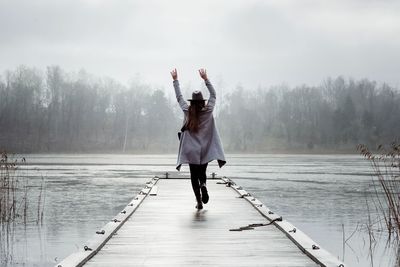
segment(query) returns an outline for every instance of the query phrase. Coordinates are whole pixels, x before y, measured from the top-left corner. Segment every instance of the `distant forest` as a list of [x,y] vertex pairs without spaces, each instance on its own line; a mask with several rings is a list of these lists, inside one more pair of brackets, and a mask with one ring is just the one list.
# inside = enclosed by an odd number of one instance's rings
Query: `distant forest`
[[[46,71],[20,66],[15,70],[6,72],[0,78],[0,148],[14,153],[33,152],[123,152],[154,153],[175,152],[178,147],[177,133],[182,123],[182,114],[173,95],[172,82],[164,88],[171,88],[171,94],[165,94],[165,89],[159,89],[133,81],[128,87],[111,79],[94,77],[83,71],[75,73],[67,73],[57,66],[47,67]],[[355,152],[355,146],[359,143],[364,143],[373,148],[382,143],[390,143],[400,136],[400,94],[397,88],[364,79],[356,81],[339,77],[334,79],[329,78],[316,87],[304,85],[292,88],[283,85],[267,88],[250,89],[238,86],[222,96],[216,83],[218,101],[215,116],[225,150],[229,152]],[[186,88],[187,98],[191,91]]]

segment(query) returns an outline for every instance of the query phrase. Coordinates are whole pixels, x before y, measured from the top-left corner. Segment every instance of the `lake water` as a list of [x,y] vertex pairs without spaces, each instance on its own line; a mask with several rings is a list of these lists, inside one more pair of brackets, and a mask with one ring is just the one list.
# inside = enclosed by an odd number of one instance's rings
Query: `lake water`
[[[43,225],[31,221],[24,227],[17,227],[12,241],[13,261],[6,265],[3,258],[2,266],[52,266],[73,252],[87,240],[125,206],[140,190],[150,178],[168,172],[173,176],[180,175],[188,175],[188,167],[184,166],[179,174],[175,169],[176,155],[115,155],[93,154],[66,155],[62,154],[42,155],[25,155],[28,165],[21,167],[19,176],[29,176],[29,201],[33,207],[37,202],[40,186],[44,180],[45,190],[45,200]],[[344,260],[348,266],[371,266],[369,252],[369,241],[367,232],[361,228],[368,222],[366,199],[373,193],[371,180],[373,174],[369,162],[357,155],[227,155],[228,164],[220,170],[214,162],[209,166],[208,173],[216,172],[218,176],[225,176],[230,178],[261,200],[264,204],[303,231],[323,247],[339,258]],[[384,240],[378,241],[373,258],[375,266],[392,266],[390,251],[384,249]],[[345,239],[351,236],[343,250],[343,225]],[[206,207],[212,210],[212,191],[210,202]]]

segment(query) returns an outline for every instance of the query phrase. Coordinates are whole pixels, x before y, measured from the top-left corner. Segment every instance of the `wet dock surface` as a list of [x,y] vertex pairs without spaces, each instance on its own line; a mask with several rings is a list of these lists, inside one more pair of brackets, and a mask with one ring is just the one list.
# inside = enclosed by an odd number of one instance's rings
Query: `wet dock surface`
[[[284,222],[280,228],[274,224],[252,227],[245,227],[252,224],[266,224],[270,222],[259,209],[268,209],[261,204],[254,204],[255,199],[249,200],[249,196],[243,197],[241,188],[228,187],[225,180],[208,180],[207,185],[210,197],[209,203],[204,205],[204,209],[199,211],[195,209],[195,200],[189,179],[159,179],[152,184],[137,200],[141,201],[126,220],[121,220],[121,226],[105,240],[103,246],[99,246],[98,250],[89,247],[89,251],[76,253],[59,264],[59,266],[148,266],[321,266],[341,266],[336,260],[324,250],[318,251],[316,257],[307,255],[303,251],[312,251],[311,244],[307,237],[302,241],[304,234],[298,231],[299,241],[295,242],[288,237],[289,233],[282,230],[288,223]],[[83,260],[79,260],[84,253],[90,253],[90,249],[97,251]],[[326,265],[314,260],[317,259],[326,259]],[[301,247],[302,243],[309,247]],[[118,224],[120,220],[114,219]]]

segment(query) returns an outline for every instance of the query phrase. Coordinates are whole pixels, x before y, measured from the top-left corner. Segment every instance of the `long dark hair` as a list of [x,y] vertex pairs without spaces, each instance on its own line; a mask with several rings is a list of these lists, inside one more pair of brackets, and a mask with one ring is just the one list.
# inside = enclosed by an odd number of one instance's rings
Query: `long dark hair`
[[191,101],[189,108],[189,114],[188,118],[187,127],[191,132],[197,132],[199,128],[200,120],[199,122],[200,112],[205,105],[205,101]]

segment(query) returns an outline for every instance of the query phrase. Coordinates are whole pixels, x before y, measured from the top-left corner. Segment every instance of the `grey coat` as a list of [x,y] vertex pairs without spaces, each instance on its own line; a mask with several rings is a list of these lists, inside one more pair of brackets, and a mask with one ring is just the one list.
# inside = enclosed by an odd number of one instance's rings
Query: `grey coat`
[[[222,167],[226,163],[222,144],[214,121],[213,112],[216,100],[216,93],[210,81],[206,80],[205,83],[210,93],[210,97],[206,106],[201,111],[199,119],[200,121],[199,130],[195,133],[191,132],[188,130],[184,131],[181,136],[180,141],[177,163],[177,170],[180,170],[181,165],[186,163],[193,164],[204,164],[214,160],[218,160],[219,167]],[[177,100],[184,113],[184,122],[188,120],[189,106],[183,97],[180,88],[179,83],[176,79],[173,83],[175,90]]]

